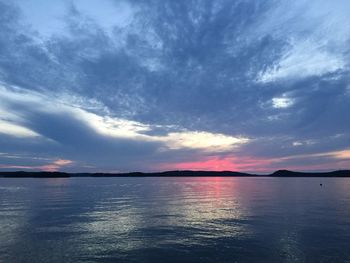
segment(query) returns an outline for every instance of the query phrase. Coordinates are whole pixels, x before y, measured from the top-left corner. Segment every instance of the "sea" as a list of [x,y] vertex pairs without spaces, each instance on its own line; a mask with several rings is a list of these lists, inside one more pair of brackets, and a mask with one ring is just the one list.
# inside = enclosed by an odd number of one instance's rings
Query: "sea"
[[350,178],[283,178],[261,177],[179,177],[95,178],[0,178],[0,262],[150,262],[155,263],[180,262],[350,262]]

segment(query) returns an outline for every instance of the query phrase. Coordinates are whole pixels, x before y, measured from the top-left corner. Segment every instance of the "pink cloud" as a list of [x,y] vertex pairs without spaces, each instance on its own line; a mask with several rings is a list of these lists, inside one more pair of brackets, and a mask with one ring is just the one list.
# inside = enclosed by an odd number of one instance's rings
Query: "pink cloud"
[[11,169],[23,169],[34,170],[47,171],[52,172],[57,171],[61,168],[65,166],[67,166],[73,163],[73,161],[69,160],[62,159],[58,159],[52,163],[46,165],[36,166],[30,166],[12,165],[0,165],[0,168]]
[[234,157],[229,157],[211,156],[203,160],[197,161],[184,162],[176,163],[169,163],[161,165],[159,168],[165,170],[199,170],[222,171],[257,171],[264,172],[268,169],[261,167],[267,167],[272,162],[267,159],[259,159],[251,157],[240,157],[242,158]]

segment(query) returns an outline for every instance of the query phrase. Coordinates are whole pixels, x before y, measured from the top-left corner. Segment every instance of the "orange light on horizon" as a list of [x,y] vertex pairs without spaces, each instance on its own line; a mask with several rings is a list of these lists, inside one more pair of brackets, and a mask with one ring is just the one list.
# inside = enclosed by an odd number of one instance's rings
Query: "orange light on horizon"
[[226,157],[213,156],[199,161],[185,162],[175,163],[171,164],[171,163],[161,165],[159,168],[165,170],[173,169],[178,170],[213,171],[253,171],[266,172],[267,167],[271,164],[271,160],[265,159],[255,159],[251,157]]
[[30,165],[24,166],[26,165],[1,165],[0,163],[0,168],[11,169],[16,169],[35,170],[51,172],[55,172],[59,170],[61,168],[65,166],[67,166],[74,163],[73,161],[69,160],[62,159],[58,159],[51,163],[44,165],[28,166]]
[[220,171],[231,170],[229,171],[237,170],[238,168],[232,161],[231,159],[224,159],[215,158],[211,159],[202,161],[189,162],[177,163],[173,165],[174,168],[178,170],[203,170]]

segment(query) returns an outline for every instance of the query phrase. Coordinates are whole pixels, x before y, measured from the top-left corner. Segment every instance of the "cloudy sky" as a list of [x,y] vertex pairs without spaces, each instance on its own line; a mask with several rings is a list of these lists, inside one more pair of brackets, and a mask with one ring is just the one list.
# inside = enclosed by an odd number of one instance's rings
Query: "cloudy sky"
[[156,171],[177,169],[254,171],[263,173],[279,169],[314,171],[350,168],[350,2],[346,0],[215,0],[31,0],[0,0],[0,170],[40,170],[82,172]]

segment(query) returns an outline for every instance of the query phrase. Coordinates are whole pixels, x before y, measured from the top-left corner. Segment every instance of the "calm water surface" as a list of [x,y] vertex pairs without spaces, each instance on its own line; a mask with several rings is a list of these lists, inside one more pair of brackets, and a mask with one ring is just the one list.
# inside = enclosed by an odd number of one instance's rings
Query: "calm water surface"
[[350,262],[350,178],[158,178],[68,178],[66,179],[0,179],[0,262],[260,262]]

